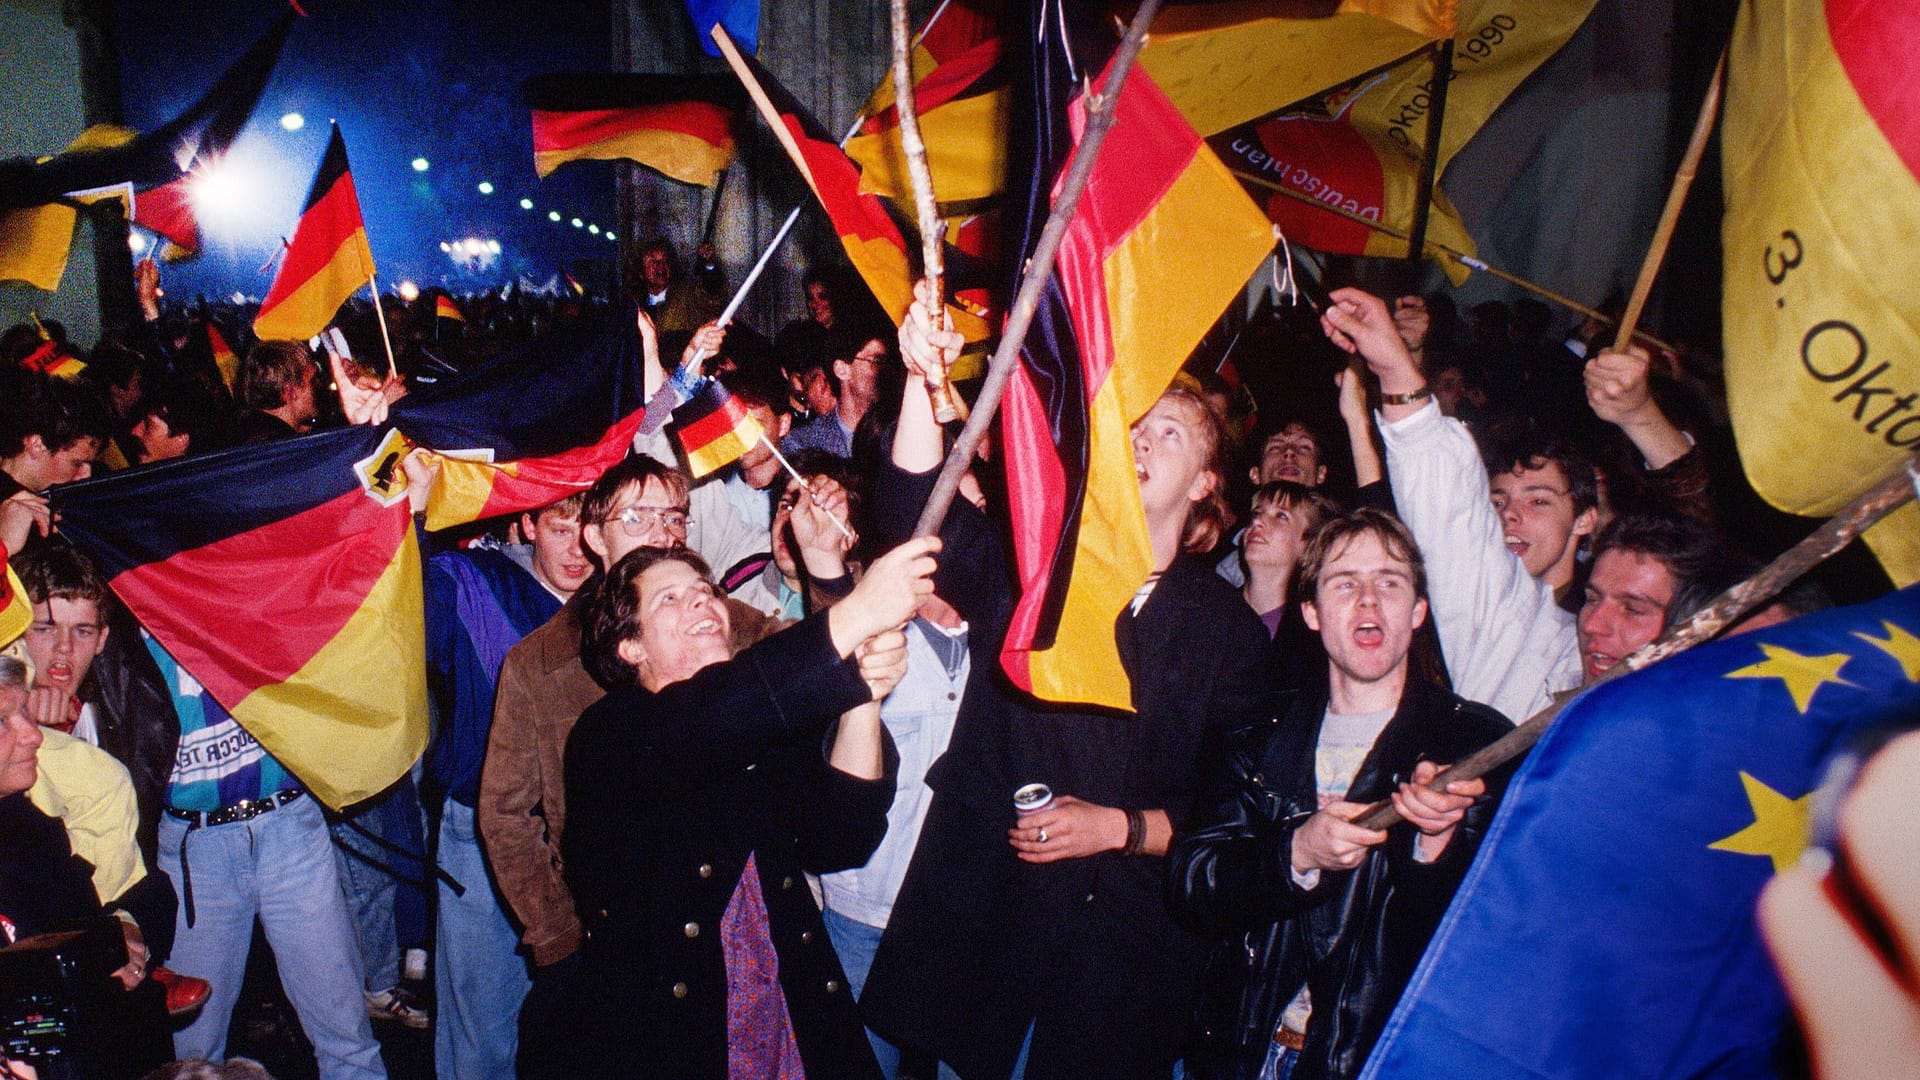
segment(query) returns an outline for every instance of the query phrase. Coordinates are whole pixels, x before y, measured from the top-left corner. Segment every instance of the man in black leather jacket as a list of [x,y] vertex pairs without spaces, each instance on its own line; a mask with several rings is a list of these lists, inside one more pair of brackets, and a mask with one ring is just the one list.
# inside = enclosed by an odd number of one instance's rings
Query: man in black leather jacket
[[[1512,726],[1497,714],[1409,676],[1407,649],[1426,612],[1424,573],[1416,545],[1402,524],[1378,510],[1362,509],[1323,525],[1302,557],[1300,591],[1306,623],[1321,635],[1329,657],[1328,690],[1290,697],[1277,718],[1238,733],[1171,859],[1175,906],[1187,920],[1222,934],[1197,1011],[1198,1030],[1186,1060],[1190,1075],[1212,1078],[1347,1077],[1357,1075],[1470,864],[1495,807],[1506,773],[1432,793],[1423,786],[1441,767],[1494,740]],[[1367,803],[1389,796],[1405,822],[1382,832],[1351,822]]]

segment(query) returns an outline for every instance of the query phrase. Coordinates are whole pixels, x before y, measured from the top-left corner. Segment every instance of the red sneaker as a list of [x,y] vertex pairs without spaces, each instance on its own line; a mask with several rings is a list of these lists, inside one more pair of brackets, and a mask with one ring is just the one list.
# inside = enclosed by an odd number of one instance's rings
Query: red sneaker
[[210,997],[211,985],[207,980],[182,975],[163,966],[154,966],[150,972],[150,977],[165,989],[166,1006],[169,1016],[177,1018],[191,1014],[203,1006]]

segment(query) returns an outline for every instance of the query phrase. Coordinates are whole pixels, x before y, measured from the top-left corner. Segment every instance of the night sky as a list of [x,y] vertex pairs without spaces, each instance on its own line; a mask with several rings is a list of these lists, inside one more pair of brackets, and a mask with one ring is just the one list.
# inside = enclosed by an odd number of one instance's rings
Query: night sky
[[[564,270],[584,279],[606,280],[619,247],[605,235],[615,227],[614,166],[601,162],[572,163],[542,181],[533,172],[528,110],[518,100],[518,86],[529,75],[609,70],[611,13],[606,0],[304,0],[310,18],[297,21],[257,111],[230,156],[232,195],[202,209],[203,253],[195,260],[162,268],[171,295],[264,295],[272,273],[261,269],[291,231],[326,144],[329,118],[341,125],[382,286],[443,284],[459,292],[524,276],[539,284]],[[148,131],[185,109],[285,8],[275,0],[122,0],[116,13],[126,122]],[[441,251],[440,243],[470,239],[499,242],[500,254],[462,263]],[[284,130],[281,116],[298,112],[306,122],[300,131]],[[571,225],[574,216],[603,230],[602,236]],[[429,161],[425,173],[411,167],[416,156]],[[482,180],[494,185],[491,196],[477,190]]]

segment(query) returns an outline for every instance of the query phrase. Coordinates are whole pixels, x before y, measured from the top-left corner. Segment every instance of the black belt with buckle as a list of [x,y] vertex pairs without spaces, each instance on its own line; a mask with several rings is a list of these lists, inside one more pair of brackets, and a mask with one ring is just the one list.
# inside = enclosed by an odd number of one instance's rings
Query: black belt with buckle
[[249,820],[288,804],[302,796],[304,792],[297,789],[288,789],[257,799],[242,800],[232,806],[212,811],[182,810],[168,807],[166,811],[170,816],[188,823],[190,829],[213,827]]
[[231,806],[213,811],[182,810],[170,807],[165,810],[169,816],[187,823],[186,832],[182,834],[179,855],[182,870],[181,899],[187,927],[191,929],[195,923],[195,909],[191,870],[187,855],[187,840],[194,831],[253,819],[299,799],[305,792],[289,788],[258,799],[243,800]]

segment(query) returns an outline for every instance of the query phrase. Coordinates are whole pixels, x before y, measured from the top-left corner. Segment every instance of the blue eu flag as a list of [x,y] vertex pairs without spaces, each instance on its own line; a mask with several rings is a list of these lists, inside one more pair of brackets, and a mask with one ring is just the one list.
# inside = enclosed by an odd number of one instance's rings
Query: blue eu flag
[[1788,1015],[1788,1002],[1765,952],[1754,912],[1758,893],[1771,875],[1795,862],[1807,840],[1810,797],[1826,758],[1860,732],[1920,714],[1920,585],[1863,605],[1829,611],[1700,647],[1593,690],[1558,718],[1517,773],[1477,859],[1368,1062],[1363,1076],[1585,1077],[1764,1076],[1774,1074],[1773,1054]]

